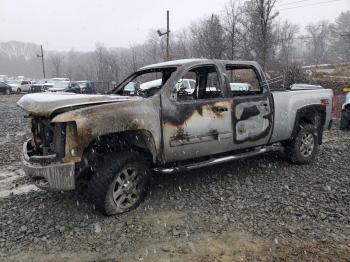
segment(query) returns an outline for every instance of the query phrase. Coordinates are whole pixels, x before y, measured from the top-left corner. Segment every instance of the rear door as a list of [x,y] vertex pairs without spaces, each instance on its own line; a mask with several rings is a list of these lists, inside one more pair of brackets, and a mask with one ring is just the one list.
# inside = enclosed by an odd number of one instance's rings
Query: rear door
[[273,123],[273,103],[271,95],[257,68],[250,65],[242,65],[228,64],[226,67],[226,75],[230,84],[230,88],[233,99],[233,112],[232,116],[233,128],[233,140],[234,144],[233,149],[247,148],[266,144],[269,142],[272,133]]
[[[170,162],[199,157],[227,151],[232,145],[232,118],[231,113],[232,103],[232,99],[224,96],[228,93],[223,91],[223,78],[220,74],[216,66],[209,64],[195,67],[184,73],[173,88],[176,92],[175,101],[169,101],[163,104],[162,113],[164,155],[166,162]],[[185,81],[193,84],[194,90],[178,86]]]

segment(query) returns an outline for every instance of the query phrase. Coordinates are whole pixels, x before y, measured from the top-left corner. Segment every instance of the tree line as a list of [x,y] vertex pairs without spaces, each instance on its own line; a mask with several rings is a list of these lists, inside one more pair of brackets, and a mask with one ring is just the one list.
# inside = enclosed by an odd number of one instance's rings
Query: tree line
[[[170,59],[195,58],[227,59],[234,60],[257,60],[265,70],[284,72],[293,64],[306,65],[317,65],[327,63],[343,63],[350,62],[350,11],[343,12],[332,22],[322,20],[307,25],[303,33],[298,25],[294,24],[289,21],[280,19],[277,0],[251,0],[242,2],[238,0],[229,0],[219,13],[214,13],[195,22],[180,31],[170,33]],[[46,65],[49,76],[54,77],[68,77],[75,80],[88,79],[99,81],[118,82],[137,69],[145,65],[165,61],[165,38],[160,38],[155,30],[151,30],[145,42],[141,44],[131,45],[127,48],[108,48],[102,43],[96,43],[95,51],[83,52],[73,50],[66,52],[46,51]],[[17,42],[0,43],[0,74],[17,75],[24,75],[37,78],[41,78],[41,61],[35,56],[39,51],[39,45]]]

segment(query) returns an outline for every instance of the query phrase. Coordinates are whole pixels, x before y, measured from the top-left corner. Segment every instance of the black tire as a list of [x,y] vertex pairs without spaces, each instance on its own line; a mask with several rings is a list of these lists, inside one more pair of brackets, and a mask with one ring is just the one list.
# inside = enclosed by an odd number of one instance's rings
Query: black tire
[[17,88],[17,93],[21,93],[21,88]]
[[349,130],[349,120],[346,119],[343,115],[342,113],[340,121],[340,130]]
[[301,124],[296,135],[293,140],[288,143],[285,148],[287,156],[292,163],[299,164],[307,164],[313,161],[318,151],[318,134],[316,129],[314,125],[308,124]]
[[11,91],[10,89],[6,89],[5,94],[10,95]]
[[107,215],[112,215],[124,213],[138,206],[145,196],[149,165],[142,156],[142,155],[136,152],[121,152],[108,155],[104,157],[103,163],[97,164],[96,169],[88,185],[88,194],[96,209]]

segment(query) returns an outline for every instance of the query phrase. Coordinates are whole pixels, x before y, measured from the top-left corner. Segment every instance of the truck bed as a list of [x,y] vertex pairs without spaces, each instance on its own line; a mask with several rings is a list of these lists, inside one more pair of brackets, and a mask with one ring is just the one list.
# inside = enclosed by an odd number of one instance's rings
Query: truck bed
[[275,117],[273,132],[271,139],[271,142],[276,142],[283,141],[290,138],[292,131],[294,127],[295,120],[298,109],[312,105],[316,104],[320,105],[322,99],[327,99],[328,103],[326,107],[327,116],[324,127],[327,127],[331,119],[332,103],[333,91],[330,89],[320,89],[316,90],[295,90],[271,91],[274,102],[274,119]]

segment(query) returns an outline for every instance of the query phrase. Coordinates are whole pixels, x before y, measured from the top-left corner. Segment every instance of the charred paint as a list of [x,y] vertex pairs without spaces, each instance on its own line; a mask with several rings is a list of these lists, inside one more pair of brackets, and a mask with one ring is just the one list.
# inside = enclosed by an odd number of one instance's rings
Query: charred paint
[[[77,138],[81,150],[77,151],[79,157],[81,158],[84,151],[91,143],[100,137],[108,135],[116,135],[123,132],[130,132],[137,131],[143,134],[152,134],[144,137],[146,143],[149,147],[155,159],[159,151],[160,137],[159,98],[155,96],[148,100],[144,99],[140,99],[137,101],[128,101],[117,103],[111,103],[82,108],[60,114],[56,116],[51,120],[55,123],[66,122],[76,122]],[[130,141],[136,144],[141,142],[135,137],[135,141]]]
[[231,101],[218,101],[216,100],[211,102],[205,101],[198,101],[193,101],[193,103],[176,103],[176,109],[171,111],[165,109],[163,115],[163,122],[165,126],[174,127],[179,126],[183,126],[186,122],[190,122],[192,117],[196,114],[203,117],[203,111],[211,112],[216,116],[214,117],[220,118],[224,117],[225,111],[220,111],[220,108],[227,108],[227,112],[231,107]]
[[218,130],[214,129],[211,129],[209,132],[209,134],[214,138],[212,139],[218,140],[219,138],[219,134]]
[[203,106],[207,104],[203,103],[186,103],[182,104],[178,103],[176,109],[174,110],[170,110],[164,109],[163,118],[163,122],[165,125],[174,126],[181,126],[193,116],[193,115],[197,113],[201,116],[203,115]]
[[189,141],[190,135],[186,132],[185,131],[183,127],[180,127],[176,129],[176,133],[171,138],[171,140],[185,140]]
[[244,108],[240,118],[239,117],[239,121],[241,121],[249,119],[251,117],[256,116],[260,114],[260,111],[256,105],[252,105],[254,106],[248,106],[245,108]]

